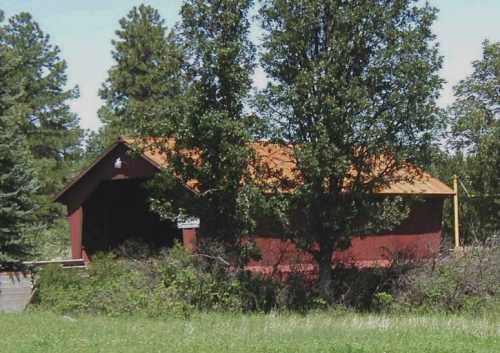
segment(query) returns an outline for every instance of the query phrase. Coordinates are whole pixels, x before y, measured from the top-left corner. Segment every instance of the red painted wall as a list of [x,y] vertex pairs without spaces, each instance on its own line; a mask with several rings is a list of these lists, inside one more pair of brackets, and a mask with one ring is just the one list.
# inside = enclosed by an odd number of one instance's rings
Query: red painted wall
[[81,207],[79,207],[71,213],[68,217],[69,222],[70,226],[71,246],[71,253],[73,259],[82,259],[82,231],[83,215],[83,211]]
[[[382,265],[387,264],[392,255],[398,252],[408,252],[418,257],[427,257],[439,251],[441,236],[442,210],[444,198],[429,198],[412,211],[408,219],[394,230],[383,234],[360,237],[354,237],[350,248],[344,251],[336,253],[331,262],[338,261],[349,264],[354,263],[360,266]],[[88,171],[84,178],[77,181],[58,201],[64,203],[68,209],[68,218],[70,223],[72,244],[72,258],[80,258],[85,255],[85,249],[82,249],[82,223],[84,223],[85,203],[103,181],[121,179],[149,177],[158,171],[154,166],[142,158],[134,158],[127,153],[128,149],[125,145],[118,145]],[[288,241],[283,241],[280,236],[261,230],[256,237],[256,242],[261,251],[262,260],[248,264],[249,268],[258,271],[269,272],[277,269],[283,272],[289,271],[295,268],[309,270],[314,269],[315,263],[311,256],[303,251],[298,250],[294,244]],[[183,233],[183,241],[190,250],[195,248],[196,232],[192,230]],[[123,168],[117,169],[113,168],[114,161],[119,157],[123,162]]]
[[[84,203],[103,181],[148,177],[154,175],[158,170],[150,163],[142,158],[135,158],[129,152],[129,147],[119,144],[85,174],[84,178],[80,179],[73,184],[70,189],[57,200],[66,205],[68,210],[68,214],[72,214],[74,210],[82,206]],[[122,168],[118,169],[114,168],[114,162],[118,157],[122,162]]]
[[184,248],[190,252],[192,252],[196,250],[197,229],[189,228],[187,229],[182,229],[182,237]]
[[[372,266],[386,266],[395,255],[402,252],[410,256],[421,258],[430,257],[439,251],[441,240],[441,226],[443,199],[434,198],[427,200],[413,209],[407,220],[395,229],[383,234],[353,237],[350,249],[335,253],[331,263],[339,262],[349,265],[354,264],[359,267]],[[256,238],[256,244],[261,252],[262,260],[251,262],[248,267],[251,270],[267,273],[298,271],[314,271],[316,267],[314,259],[306,252],[299,250],[291,241],[285,241],[274,235],[258,234]]]

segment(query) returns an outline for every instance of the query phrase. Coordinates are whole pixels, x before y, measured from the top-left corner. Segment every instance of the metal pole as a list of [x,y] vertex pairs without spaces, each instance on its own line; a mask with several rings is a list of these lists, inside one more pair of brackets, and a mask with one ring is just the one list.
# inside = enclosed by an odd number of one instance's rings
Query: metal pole
[[460,247],[459,228],[459,221],[458,200],[458,176],[454,174],[453,179],[453,185],[454,195],[453,199],[454,213],[454,233],[455,245],[455,249],[457,249]]

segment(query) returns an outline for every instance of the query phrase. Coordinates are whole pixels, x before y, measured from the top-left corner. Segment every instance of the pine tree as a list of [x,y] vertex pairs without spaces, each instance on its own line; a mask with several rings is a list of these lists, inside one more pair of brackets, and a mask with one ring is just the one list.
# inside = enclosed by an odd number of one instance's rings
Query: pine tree
[[[26,107],[15,103],[15,97],[9,88],[13,86],[12,80],[15,76],[13,70],[17,64],[18,58],[4,48],[0,48],[0,270],[27,254],[28,248],[26,238],[26,233],[33,221],[32,214],[35,207],[34,196],[37,190],[37,180],[31,164],[31,158],[29,152],[25,147],[25,139],[16,124],[16,116],[21,115]],[[3,16],[0,10],[0,22]]]
[[[132,9],[127,15],[119,21],[120,29],[116,31],[118,39],[112,41],[113,47],[112,56],[115,62],[114,66],[109,70],[107,79],[99,93],[101,98],[106,102],[99,112],[99,116],[104,125],[100,133],[100,138],[107,142],[119,135],[137,135],[138,131],[144,135],[153,135],[157,128],[156,124],[170,120],[160,118],[173,114],[182,101],[177,99],[183,91],[182,77],[183,53],[178,44],[173,32],[168,32],[163,20],[156,9],[146,5],[141,5]],[[167,128],[162,125],[162,129]]]
[[[260,12],[264,33],[262,65],[272,80],[264,94],[263,112],[275,128],[274,135],[282,141],[293,144],[298,176],[301,181],[289,194],[289,212],[293,226],[290,236],[313,255],[319,265],[321,293],[328,299],[332,283],[331,259],[335,251],[349,246],[352,235],[396,224],[405,216],[407,208],[395,199],[376,200],[372,193],[395,178],[395,173],[407,160],[417,163],[426,155],[438,117],[435,102],[441,83],[438,73],[441,63],[430,27],[436,15],[435,9],[427,5],[417,6],[414,1],[266,0]],[[378,164],[383,156],[383,168]]]
[[35,209],[35,195],[38,187],[29,152],[25,148],[25,142],[19,129],[10,123],[11,117],[4,115],[0,112],[0,230],[0,270],[3,264],[19,260],[28,254],[29,243],[26,238],[28,230],[33,224],[33,213]]
[[11,51],[18,59],[15,65],[11,82],[14,86],[10,87],[15,97],[16,103],[26,106],[26,112],[18,117],[18,121],[21,133],[25,136],[36,167],[42,177],[40,193],[46,195],[52,194],[60,190],[70,173],[74,162],[80,156],[80,141],[82,137],[82,131],[79,127],[79,121],[77,116],[71,112],[68,102],[78,97],[79,93],[77,87],[66,90],[67,78],[66,72],[67,68],[66,62],[60,58],[60,51],[58,47],[50,43],[50,37],[45,34],[29,13],[21,13],[10,18],[4,27],[0,42],[1,46]]

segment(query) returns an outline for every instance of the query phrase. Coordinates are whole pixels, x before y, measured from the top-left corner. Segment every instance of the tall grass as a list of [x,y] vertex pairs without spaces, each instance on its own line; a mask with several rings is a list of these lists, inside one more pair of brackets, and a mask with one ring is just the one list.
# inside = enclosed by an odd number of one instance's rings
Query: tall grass
[[380,353],[385,352],[402,353],[411,352],[444,353],[497,352],[500,345],[500,323],[494,319],[482,318],[469,318],[462,316],[399,316],[327,312],[302,315],[257,314],[253,315],[235,314],[197,314],[188,320],[177,318],[163,320],[124,316],[113,318],[101,316],[84,316],[68,317],[45,312],[32,312],[15,315],[0,315],[0,329],[2,340],[0,352],[19,353],[86,352],[91,353],[174,352],[255,353],[285,352]]

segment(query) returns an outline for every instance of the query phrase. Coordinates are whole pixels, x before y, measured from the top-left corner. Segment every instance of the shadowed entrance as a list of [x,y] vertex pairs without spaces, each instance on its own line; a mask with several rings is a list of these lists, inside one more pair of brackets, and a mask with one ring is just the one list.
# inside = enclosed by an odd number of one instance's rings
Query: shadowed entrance
[[174,222],[163,220],[149,209],[148,200],[148,191],[145,186],[146,179],[126,179],[122,180],[103,181],[87,200],[83,203],[83,246],[89,257],[99,251],[108,251],[117,249],[126,242],[132,241],[147,244],[151,249],[156,251],[166,247],[172,246],[174,241],[182,239],[181,233]]

